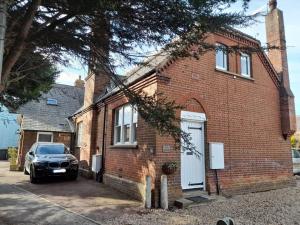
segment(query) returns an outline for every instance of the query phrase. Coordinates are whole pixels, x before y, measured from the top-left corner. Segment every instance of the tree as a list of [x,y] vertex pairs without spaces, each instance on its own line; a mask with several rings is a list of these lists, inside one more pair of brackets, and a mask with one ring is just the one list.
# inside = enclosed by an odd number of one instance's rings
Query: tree
[[[174,50],[184,52],[185,46],[195,43],[199,45],[199,53],[203,52],[207,46],[205,40],[207,32],[215,32],[226,26],[245,25],[252,19],[240,13],[229,13],[223,10],[239,0],[211,0],[207,1],[197,0],[157,0],[152,1],[146,0],[130,0],[126,1],[116,0],[55,0],[15,0],[8,7],[8,23],[5,48],[5,55],[1,82],[5,89],[14,66],[26,49],[34,47],[36,52],[48,55],[53,62],[67,64],[66,54],[79,58],[83,63],[88,64],[94,69],[108,63],[112,73],[117,65],[116,58],[123,58],[127,62],[135,62],[137,57],[133,54],[133,50],[146,44],[164,46]],[[180,42],[171,42],[176,37],[180,37]],[[242,0],[245,9],[249,0]],[[96,48],[98,53],[93,53]],[[104,51],[99,55],[99,50]]]
[[7,87],[4,91],[0,93],[0,102],[11,110],[15,110],[21,105],[29,101],[38,99],[42,93],[48,91],[51,87],[59,73],[54,65],[44,56],[39,53],[31,51],[28,51],[19,58],[17,62],[14,66],[10,78],[7,82]]
[[[225,10],[231,5],[239,1],[237,0],[113,0],[14,0],[8,7],[8,24],[5,43],[5,51],[0,92],[6,92],[8,96],[12,93],[7,91],[11,85],[15,85],[14,78],[16,66],[26,53],[28,49],[33,53],[47,58],[49,67],[53,63],[69,64],[66,55],[70,55],[79,59],[83,63],[89,65],[90,72],[100,76],[109,76],[121,89],[133,105],[138,105],[142,117],[151,125],[163,133],[171,134],[178,142],[183,135],[180,130],[175,124],[175,110],[179,108],[174,102],[169,102],[164,97],[157,101],[157,96],[148,97],[140,93],[135,93],[129,90],[124,83],[116,77],[116,67],[140,61],[140,57],[146,54],[139,54],[134,50],[148,46],[164,46],[163,51],[169,51],[173,56],[180,57],[191,56],[198,57],[205,52],[216,48],[205,42],[208,33],[216,32],[228,26],[244,26],[253,21],[253,17],[245,16],[244,12],[250,0],[240,0],[243,4],[242,12],[232,13]],[[15,101],[15,106],[23,103],[30,99],[24,99],[22,93],[18,91],[20,101]],[[21,83],[28,78],[29,73],[17,81]],[[188,50],[190,45],[197,46],[192,53]],[[30,85],[30,82],[24,82],[24,85]],[[157,115],[158,110],[161,114]]]
[[291,143],[291,147],[295,149],[298,149],[300,145],[300,142],[299,135],[293,135],[293,137],[292,135],[290,139]]

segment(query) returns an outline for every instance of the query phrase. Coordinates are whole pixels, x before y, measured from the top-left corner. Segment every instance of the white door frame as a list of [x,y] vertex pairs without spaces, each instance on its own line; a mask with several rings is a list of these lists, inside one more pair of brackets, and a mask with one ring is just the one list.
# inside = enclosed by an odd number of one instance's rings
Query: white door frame
[[[204,180],[203,178],[203,190],[206,190],[206,176],[205,163],[206,165],[205,158],[205,141],[204,137],[205,129],[204,122],[207,121],[206,116],[204,113],[199,113],[187,111],[181,111],[181,127],[184,122],[194,122],[201,123],[203,128],[202,135],[201,139],[204,141],[202,141],[203,155],[203,164],[202,166]],[[182,156],[183,155],[179,156],[182,157]]]

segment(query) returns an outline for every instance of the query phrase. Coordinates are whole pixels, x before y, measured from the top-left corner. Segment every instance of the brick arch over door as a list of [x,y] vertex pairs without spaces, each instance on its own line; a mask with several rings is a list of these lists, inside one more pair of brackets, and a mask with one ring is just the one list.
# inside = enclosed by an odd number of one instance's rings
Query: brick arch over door
[[195,112],[205,113],[206,115],[206,117],[208,117],[207,110],[207,106],[204,100],[204,99],[201,98],[198,93],[188,93],[180,98],[176,101],[177,103],[185,108],[184,110]]

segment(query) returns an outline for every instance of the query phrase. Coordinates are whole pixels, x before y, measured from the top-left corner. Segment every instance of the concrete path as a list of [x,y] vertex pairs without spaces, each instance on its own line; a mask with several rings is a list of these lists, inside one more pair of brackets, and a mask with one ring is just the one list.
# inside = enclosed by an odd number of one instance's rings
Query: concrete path
[[134,213],[141,209],[141,203],[130,199],[125,195],[114,190],[104,185],[91,180],[80,178],[76,181],[66,181],[62,179],[49,179],[39,184],[30,184],[29,177],[20,172],[8,172],[8,163],[4,161],[0,161],[0,224],[18,225],[19,224],[50,224],[60,225],[77,224],[109,224],[109,222],[123,215],[124,213],[129,214]]

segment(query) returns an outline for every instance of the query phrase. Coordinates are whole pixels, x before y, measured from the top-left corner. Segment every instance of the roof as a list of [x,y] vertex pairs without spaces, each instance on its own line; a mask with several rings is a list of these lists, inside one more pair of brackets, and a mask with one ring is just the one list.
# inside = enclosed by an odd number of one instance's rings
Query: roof
[[[154,73],[162,68],[164,68],[167,63],[172,59],[171,52],[161,51],[160,52],[145,59],[144,62],[135,67],[127,72],[125,75],[124,83],[127,85],[131,84],[146,76]],[[221,32],[232,34],[247,40],[257,45],[261,45],[260,41],[251,36],[231,27],[225,27]],[[118,87],[114,87],[116,88],[111,89],[107,92],[103,94],[102,94],[96,99],[95,103],[97,103],[116,93],[120,90]],[[263,56],[269,65],[272,71],[272,72],[276,74],[276,78],[278,78],[273,66],[268,58],[264,52]]]
[[[167,62],[171,57],[170,52],[161,51],[160,52],[145,59],[144,62],[134,67],[125,74],[124,83],[127,85],[131,84],[147,75],[154,73],[156,69],[157,69],[161,66],[165,65]],[[119,91],[119,87],[115,87],[107,92],[108,93],[100,95],[97,99],[96,103]]]
[[[43,93],[41,97],[36,101],[31,101],[22,106],[18,111],[23,117],[21,128],[23,130],[49,131],[56,132],[73,132],[74,130],[71,122],[67,118],[75,112],[82,106],[83,102],[84,94],[84,89],[72,86],[59,84],[54,84],[52,88],[47,93]],[[57,101],[57,105],[47,105],[47,98],[56,99]]]

